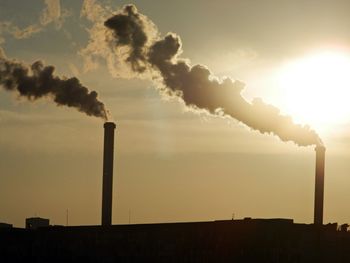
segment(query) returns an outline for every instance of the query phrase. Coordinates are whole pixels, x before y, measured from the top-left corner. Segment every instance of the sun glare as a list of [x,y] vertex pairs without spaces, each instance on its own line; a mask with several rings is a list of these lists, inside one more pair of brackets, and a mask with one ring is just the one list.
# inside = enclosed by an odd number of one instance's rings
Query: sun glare
[[280,86],[283,92],[284,101],[286,112],[292,116],[296,122],[307,124],[318,130],[326,130],[331,129],[334,125],[346,123],[350,120],[350,55],[345,53],[328,51],[310,55],[287,63],[281,70],[280,75]]

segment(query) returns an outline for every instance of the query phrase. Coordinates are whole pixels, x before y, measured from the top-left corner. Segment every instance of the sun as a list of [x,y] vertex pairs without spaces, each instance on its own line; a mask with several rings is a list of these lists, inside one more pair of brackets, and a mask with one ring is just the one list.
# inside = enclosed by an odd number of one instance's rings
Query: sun
[[350,120],[350,54],[344,52],[332,51],[322,51],[305,56],[286,63],[281,69],[279,75],[279,85],[283,94],[282,96],[285,110],[293,117],[296,122],[307,124],[316,129],[327,130],[339,124],[344,124]]

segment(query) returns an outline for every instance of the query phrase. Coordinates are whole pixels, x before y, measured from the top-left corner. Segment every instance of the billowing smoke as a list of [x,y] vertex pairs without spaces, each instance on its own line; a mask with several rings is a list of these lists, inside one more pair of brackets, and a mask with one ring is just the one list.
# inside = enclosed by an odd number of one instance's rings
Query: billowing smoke
[[112,29],[115,37],[116,45],[121,46],[130,46],[130,51],[125,60],[130,63],[133,70],[141,73],[146,69],[144,65],[146,61],[145,45],[148,39],[146,31],[144,29],[143,18],[137,11],[135,6],[131,5],[124,6],[124,15],[117,15],[112,17],[105,22],[105,26]]
[[[178,58],[182,51],[181,39],[175,33],[169,33],[163,38],[152,39],[152,36],[147,35],[150,21],[147,17],[139,13],[134,5],[127,5],[119,12],[105,21],[105,26],[113,32],[115,49],[128,47],[128,54],[125,60],[137,74],[146,70],[153,75],[156,71],[160,76],[164,85],[161,89],[171,96],[177,96],[183,100],[186,106],[196,110],[205,110],[211,114],[234,118],[248,126],[263,133],[272,133],[278,136],[282,141],[292,141],[303,146],[322,143],[316,132],[306,126],[298,125],[288,116],[281,115],[279,109],[271,105],[266,104],[260,99],[255,99],[249,103],[241,94],[244,84],[239,81],[234,81],[229,78],[220,81],[213,77],[208,69],[202,65],[191,66],[188,61]],[[152,43],[148,44],[151,39]]]
[[95,116],[107,119],[106,110],[104,104],[98,100],[96,91],[89,91],[86,87],[81,84],[77,78],[60,78],[54,75],[55,68],[52,66],[44,66],[41,61],[34,62],[30,67],[28,67],[21,63],[7,58],[6,57],[2,49],[0,47],[0,86],[9,91],[14,91],[18,92],[20,96],[25,97],[32,101],[44,97],[50,97],[58,105],[62,105],[76,108],[78,111],[83,112],[90,116]]

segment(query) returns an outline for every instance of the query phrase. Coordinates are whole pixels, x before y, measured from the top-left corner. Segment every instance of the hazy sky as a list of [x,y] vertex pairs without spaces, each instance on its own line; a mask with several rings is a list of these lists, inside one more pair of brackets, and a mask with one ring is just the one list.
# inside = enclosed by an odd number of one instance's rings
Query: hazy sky
[[[40,60],[55,66],[57,75],[69,77],[76,76],[87,87],[98,92],[100,98],[111,112],[117,124],[113,206],[113,224],[136,223],[214,220],[245,217],[272,218],[276,217],[293,218],[297,222],[312,223],[313,209],[315,152],[313,146],[299,147],[292,143],[284,143],[272,135],[263,135],[237,122],[188,111],[177,101],[164,98],[155,88],[157,84],[149,80],[112,77],[102,57],[97,68],[86,72],[81,51],[87,46],[93,22],[80,14],[84,1],[54,0],[0,0],[0,44],[8,58],[30,63]],[[283,113],[294,115],[285,104],[285,91],[279,84],[279,71],[285,64],[320,50],[340,50],[346,55],[350,46],[350,32],[349,1],[285,1],[278,0],[192,1],[144,0],[130,1],[94,1],[101,6],[117,10],[125,4],[132,3],[155,23],[162,34],[172,31],[181,37],[184,51],[182,56],[196,63],[204,64],[218,77],[228,76],[243,81],[246,85],[243,95],[249,100],[258,97],[280,108]],[[25,217],[38,216],[50,218],[52,224],[65,224],[68,208],[70,225],[85,225],[100,224],[101,206],[103,121],[63,106],[58,107],[48,99],[30,102],[0,88],[0,221],[23,227]],[[316,127],[327,148],[326,158],[324,222],[350,222],[348,204],[350,200],[350,152],[349,121],[343,120],[330,126]],[[324,109],[332,108],[335,102],[324,101]],[[316,91],[309,107],[320,100]],[[350,105],[343,104],[344,111],[350,111]]]

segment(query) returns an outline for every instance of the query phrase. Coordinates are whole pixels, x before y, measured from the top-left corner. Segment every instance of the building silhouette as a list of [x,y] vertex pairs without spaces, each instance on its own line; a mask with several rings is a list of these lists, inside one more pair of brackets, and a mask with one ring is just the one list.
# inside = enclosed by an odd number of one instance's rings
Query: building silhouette
[[295,224],[291,219],[252,219],[248,218],[240,220],[229,220],[206,222],[125,225],[97,226],[80,226],[68,227],[58,226],[40,227],[34,229],[5,228],[0,230],[0,262],[162,262],[289,262],[294,263],[309,262],[350,262],[350,233],[346,231],[345,226],[338,229],[338,224],[331,224],[319,226],[312,224]]
[[49,223],[49,219],[42,218],[38,217],[33,217],[31,218],[27,218],[25,221],[25,228],[28,229],[36,229],[42,227],[46,227],[50,225]]

